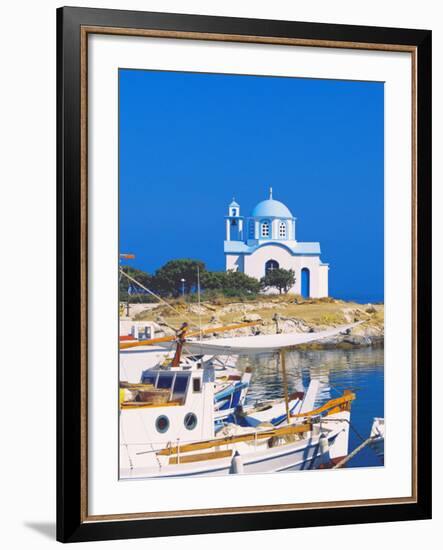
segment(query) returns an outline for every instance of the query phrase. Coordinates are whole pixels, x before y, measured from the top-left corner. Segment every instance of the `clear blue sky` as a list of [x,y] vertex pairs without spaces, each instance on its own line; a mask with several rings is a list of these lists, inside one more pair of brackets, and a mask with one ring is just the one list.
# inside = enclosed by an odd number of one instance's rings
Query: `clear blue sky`
[[323,261],[330,263],[330,294],[335,297],[365,301],[383,301],[384,240],[384,83],[151,71],[121,69],[119,74],[120,100],[120,251],[136,253],[136,260],[130,264],[152,273],[170,259],[188,257],[204,260],[210,270],[224,270],[225,215],[233,194],[241,207],[241,214],[248,216],[256,203],[268,197],[268,188],[273,186],[274,198],[285,203],[297,219],[297,240],[302,241],[320,241]]

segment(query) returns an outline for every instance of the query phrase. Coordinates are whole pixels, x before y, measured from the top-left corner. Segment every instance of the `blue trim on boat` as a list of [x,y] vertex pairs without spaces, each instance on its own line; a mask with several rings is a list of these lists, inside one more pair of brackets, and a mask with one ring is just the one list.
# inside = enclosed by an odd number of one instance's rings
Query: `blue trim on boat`
[[217,402],[225,398],[230,396],[237,391],[240,391],[245,388],[248,387],[248,383],[239,382],[241,383],[237,383],[234,385],[230,386],[224,390],[222,390],[214,395],[214,399],[216,403]]
[[[262,420],[257,419],[252,416],[248,416],[245,420],[245,425],[253,427],[255,427],[260,424],[260,423],[264,421]],[[285,420],[286,420],[286,413],[284,413],[284,414],[267,421],[269,422],[276,426],[280,424]],[[290,413],[294,413],[293,412],[300,401],[299,399],[296,399],[294,404],[292,408],[290,409]]]

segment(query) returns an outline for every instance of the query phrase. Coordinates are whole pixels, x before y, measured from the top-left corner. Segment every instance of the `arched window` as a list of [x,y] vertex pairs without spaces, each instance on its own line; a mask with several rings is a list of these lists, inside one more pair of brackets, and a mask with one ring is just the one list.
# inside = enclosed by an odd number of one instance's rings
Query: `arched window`
[[286,238],[287,233],[286,228],[286,223],[281,221],[279,223],[279,237],[282,238]]
[[264,237],[269,237],[270,233],[270,225],[268,221],[263,221],[261,225],[261,236]]
[[270,260],[268,260],[265,265],[265,274],[267,274],[272,271],[278,269],[279,269],[279,263],[276,261],[272,259]]
[[238,216],[237,215],[237,210],[236,208],[232,208],[232,217]]

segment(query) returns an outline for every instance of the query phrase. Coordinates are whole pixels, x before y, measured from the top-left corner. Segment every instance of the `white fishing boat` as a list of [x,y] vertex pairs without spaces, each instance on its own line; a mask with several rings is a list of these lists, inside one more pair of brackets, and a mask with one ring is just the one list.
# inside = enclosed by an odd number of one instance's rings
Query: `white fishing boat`
[[[202,476],[241,473],[259,473],[309,469],[321,466],[331,466],[347,455],[351,404],[356,395],[349,391],[317,408],[309,410],[301,404],[298,412],[291,410],[286,382],[284,404],[285,420],[276,426],[266,420],[254,426],[243,426],[233,423],[225,424],[222,429],[216,430],[214,403],[215,368],[207,364],[198,369],[176,370],[171,388],[162,394],[162,388],[147,384],[138,400],[131,398],[131,393],[123,395],[120,407],[120,477],[124,479],[146,477]],[[283,376],[286,381],[285,351],[298,344],[334,336],[355,326],[354,324],[316,333],[243,337],[185,343],[195,353],[249,354],[268,352],[280,354]],[[313,386],[311,398],[316,391]]]
[[[123,385],[124,389],[135,388],[139,385],[150,385],[154,389],[168,390],[172,392],[174,386],[175,374],[182,371],[205,369],[210,367],[214,373],[214,399],[215,421],[219,427],[221,422],[230,419],[238,407],[243,404],[249,385],[251,377],[250,370],[240,373],[234,366],[237,360],[237,355],[233,358],[228,356],[197,355],[192,356],[184,354],[186,335],[189,327],[184,323],[175,336],[148,339],[144,338],[140,339],[128,338],[120,342],[120,353],[130,355],[136,353],[131,378],[127,374],[127,361],[121,368],[120,382],[127,383]],[[172,358],[169,353],[160,360],[156,365],[143,370],[143,354],[148,353],[147,348],[159,342],[170,347],[174,344],[175,350]],[[216,328],[216,330],[232,330],[233,326]],[[236,324],[235,328],[241,327],[245,324]],[[120,357],[121,363],[127,357]],[[134,394],[140,399],[139,393]]]

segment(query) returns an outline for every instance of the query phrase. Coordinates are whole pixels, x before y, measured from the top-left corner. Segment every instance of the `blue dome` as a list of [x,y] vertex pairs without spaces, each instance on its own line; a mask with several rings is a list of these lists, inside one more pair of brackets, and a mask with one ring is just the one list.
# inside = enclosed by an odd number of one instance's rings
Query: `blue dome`
[[273,199],[269,199],[262,201],[256,205],[252,212],[252,217],[266,217],[289,218],[293,218],[292,214],[288,208],[281,202]]

